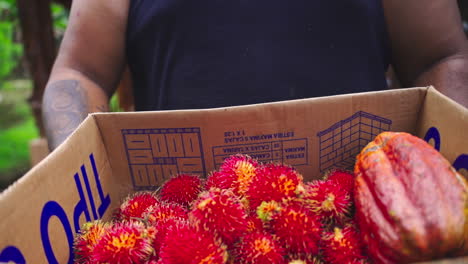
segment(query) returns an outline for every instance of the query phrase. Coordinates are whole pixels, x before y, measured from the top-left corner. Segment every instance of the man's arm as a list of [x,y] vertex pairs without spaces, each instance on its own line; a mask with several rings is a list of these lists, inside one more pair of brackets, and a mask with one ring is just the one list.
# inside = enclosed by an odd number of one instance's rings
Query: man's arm
[[394,65],[399,78],[405,87],[434,85],[436,89],[468,108],[468,42],[464,34],[456,0],[434,0],[430,1],[420,0],[383,0],[384,9],[392,48],[392,64]]
[[43,117],[50,150],[54,149],[69,136],[86,117],[88,113],[107,111],[109,98],[115,90],[123,70],[124,63],[125,35],[129,0],[96,1],[92,0],[74,0],[71,9],[69,23],[44,94],[43,103]]

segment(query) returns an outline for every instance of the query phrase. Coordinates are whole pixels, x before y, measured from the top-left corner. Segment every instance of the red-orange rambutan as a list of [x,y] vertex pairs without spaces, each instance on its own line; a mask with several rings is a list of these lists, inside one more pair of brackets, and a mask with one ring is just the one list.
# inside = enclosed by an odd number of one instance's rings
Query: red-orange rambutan
[[306,191],[303,198],[308,206],[308,208],[320,216],[323,221],[327,223],[342,223],[351,216],[353,203],[350,193],[333,181],[328,180],[326,181],[315,181],[306,184]]
[[85,264],[92,263],[91,255],[96,245],[103,236],[108,232],[109,228],[109,224],[105,223],[98,219],[97,221],[85,223],[75,238],[74,244],[75,254],[75,264]]
[[324,263],[318,256],[308,255],[297,256],[289,255],[288,258],[288,264],[322,264]]
[[142,214],[142,218],[147,219],[148,223],[154,226],[155,225],[160,222],[163,222],[167,220],[172,218],[176,218],[187,219],[188,217],[188,211],[182,205],[174,203],[161,202],[153,206],[148,207],[144,213]]
[[184,206],[189,208],[190,204],[195,200],[203,189],[204,184],[200,177],[193,175],[184,174],[180,174],[175,177],[170,179],[166,182],[164,184],[161,189],[160,196],[162,201],[173,202]]
[[107,233],[103,235],[96,245],[91,255],[91,259],[97,263],[117,263],[124,264],[143,263],[149,259],[153,252],[152,243],[153,231],[148,231],[143,223],[136,221],[125,221],[123,222],[116,222],[110,227]]
[[262,220],[259,218],[257,214],[251,213],[253,214],[248,215],[247,218],[247,232],[249,233],[263,231],[264,229]]
[[282,246],[286,249],[288,254],[297,255],[317,255],[319,248],[319,244],[322,232],[322,225],[319,218],[312,212],[306,208],[296,203],[292,203],[281,207],[280,211],[272,215],[271,219],[268,224],[268,228],[279,240]]
[[236,246],[234,253],[235,263],[248,264],[285,264],[286,262],[285,258],[283,257],[285,253],[284,250],[278,243],[270,234],[263,232],[254,232],[248,234],[242,238],[240,242]]
[[160,259],[151,259],[148,261],[144,263],[147,264],[158,264],[163,263],[158,260]]
[[346,191],[350,193],[352,195],[354,188],[354,186],[355,178],[353,173],[349,171],[338,169],[334,169],[326,173],[325,178],[327,180],[336,182],[339,185]]
[[167,229],[176,222],[181,221],[188,221],[188,213],[185,208],[181,205],[173,203],[168,203],[164,202],[148,208],[146,213],[143,215],[150,225],[154,227],[156,232],[153,241],[153,247],[155,250],[155,254],[158,255],[162,244],[164,240]]
[[263,201],[260,206],[257,207],[256,214],[260,220],[266,223],[267,222],[271,220],[273,215],[281,211],[281,205],[279,202],[273,201]]
[[207,189],[212,187],[216,187],[222,189],[227,189],[232,188],[237,195],[243,196],[249,187],[252,181],[256,174],[259,165],[256,160],[247,155],[238,154],[229,157],[225,159],[218,172],[214,172],[208,177],[207,184]]
[[324,259],[327,263],[334,264],[361,263],[365,262],[365,259],[363,255],[363,246],[358,233],[352,226],[348,226],[342,229],[337,227],[336,226],[332,232],[323,232],[321,247]]
[[197,228],[186,221],[180,221],[168,228],[166,237],[160,251],[160,262],[166,264],[218,264],[222,264],[227,263],[228,255],[226,247],[214,234]]
[[189,219],[200,229],[218,234],[229,247],[247,231],[248,225],[247,214],[244,206],[241,202],[239,197],[233,193],[231,189],[224,190],[216,188],[211,188],[210,190],[201,194],[194,204],[192,210],[189,214]]
[[140,192],[137,192],[132,195],[128,196],[121,205],[116,214],[115,215],[116,220],[134,220],[134,218],[141,219],[146,211],[148,207],[153,206],[159,203],[157,196],[151,192],[144,191]]
[[256,211],[257,207],[260,206],[263,201],[275,201],[280,202],[286,199],[294,198],[298,189],[302,182],[303,178],[294,168],[284,165],[271,163],[259,168],[256,177],[254,177],[247,191],[247,196],[251,210]]

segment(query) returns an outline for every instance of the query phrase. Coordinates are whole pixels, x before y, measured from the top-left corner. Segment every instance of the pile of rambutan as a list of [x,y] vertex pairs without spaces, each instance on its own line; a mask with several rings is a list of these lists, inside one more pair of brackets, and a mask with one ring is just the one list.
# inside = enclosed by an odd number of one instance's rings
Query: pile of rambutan
[[342,170],[331,170],[320,180],[305,183],[302,176],[294,167],[276,163],[261,163],[247,155],[238,154],[227,158],[218,170],[211,173],[206,180],[196,175],[179,174],[170,179],[157,192],[137,192],[127,197],[116,211],[110,222],[97,221],[86,223],[77,235],[74,244],[76,264],[92,263],[195,264],[217,264],[227,263],[244,264],[345,263],[367,263],[359,233],[354,222],[353,193],[354,177],[352,173]]

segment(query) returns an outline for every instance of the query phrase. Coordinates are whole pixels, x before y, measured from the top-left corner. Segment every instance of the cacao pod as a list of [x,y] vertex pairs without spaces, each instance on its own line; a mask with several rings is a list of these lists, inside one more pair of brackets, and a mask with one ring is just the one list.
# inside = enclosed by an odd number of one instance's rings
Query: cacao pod
[[468,241],[468,185],[466,181],[437,150],[424,141],[407,133],[383,132],[365,147],[357,157],[355,168],[356,179],[355,184],[355,203],[359,227],[370,256],[376,263],[405,263],[430,260],[458,255],[468,255],[467,247]]

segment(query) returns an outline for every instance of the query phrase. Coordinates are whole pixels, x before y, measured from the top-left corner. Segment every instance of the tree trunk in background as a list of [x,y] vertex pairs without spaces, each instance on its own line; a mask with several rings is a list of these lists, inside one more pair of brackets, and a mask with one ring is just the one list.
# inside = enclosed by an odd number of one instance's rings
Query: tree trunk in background
[[65,8],[70,9],[71,7],[72,0],[54,0],[54,2],[58,3],[64,6]]
[[33,80],[33,92],[29,100],[35,119],[37,127],[41,136],[45,135],[42,121],[41,112],[42,97],[45,89],[56,54],[53,29],[52,18],[50,7],[51,0],[17,0],[18,10],[22,35],[22,40],[24,48],[24,53],[28,63],[28,68]]

